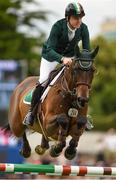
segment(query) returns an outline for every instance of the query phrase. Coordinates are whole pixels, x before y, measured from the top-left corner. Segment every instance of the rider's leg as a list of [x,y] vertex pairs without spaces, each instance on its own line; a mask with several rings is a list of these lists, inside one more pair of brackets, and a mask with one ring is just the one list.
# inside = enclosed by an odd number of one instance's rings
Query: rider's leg
[[24,125],[33,125],[35,116],[37,109],[38,106],[37,106],[39,103],[41,95],[43,91],[43,86],[41,86],[41,85],[38,81],[38,83],[35,88],[33,92],[31,103],[31,106],[23,122]]
[[31,106],[28,113],[27,114],[23,122],[24,125],[33,125],[37,109],[38,105],[39,105],[41,96],[43,91],[43,88],[42,83],[44,83],[47,79],[49,75],[50,72],[55,68],[58,63],[56,62],[50,62],[46,60],[43,58],[42,57],[40,68],[40,73],[39,82],[37,84],[32,96]]
[[51,71],[53,71],[58,64],[58,62],[54,61],[55,62],[50,62],[43,58],[42,58],[40,66],[40,75],[39,80],[40,84],[44,83],[48,78],[49,75]]

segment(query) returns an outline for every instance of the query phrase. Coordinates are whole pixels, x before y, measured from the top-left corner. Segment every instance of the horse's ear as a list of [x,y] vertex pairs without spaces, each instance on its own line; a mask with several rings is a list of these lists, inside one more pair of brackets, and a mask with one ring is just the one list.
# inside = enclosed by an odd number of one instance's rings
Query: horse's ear
[[91,57],[93,60],[96,56],[99,50],[99,46],[97,46],[91,53]]
[[77,43],[74,48],[74,53],[76,57],[80,57],[81,53],[78,45]]

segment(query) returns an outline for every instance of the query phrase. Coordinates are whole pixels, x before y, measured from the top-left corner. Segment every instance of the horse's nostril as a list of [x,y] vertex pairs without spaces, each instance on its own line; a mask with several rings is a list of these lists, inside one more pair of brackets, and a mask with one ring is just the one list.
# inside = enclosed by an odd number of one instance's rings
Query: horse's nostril
[[83,97],[78,97],[78,101],[82,103],[83,104],[87,103],[89,100],[89,98]]
[[78,104],[80,107],[84,107],[86,102],[85,103],[85,98],[79,97],[78,100]]

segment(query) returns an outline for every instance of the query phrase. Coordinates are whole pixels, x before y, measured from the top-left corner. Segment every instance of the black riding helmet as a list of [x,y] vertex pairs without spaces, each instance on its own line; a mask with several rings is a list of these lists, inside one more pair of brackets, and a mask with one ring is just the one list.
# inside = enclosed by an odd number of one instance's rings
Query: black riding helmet
[[71,15],[79,17],[81,17],[85,16],[85,13],[83,8],[81,4],[79,3],[69,3],[65,10],[65,17],[68,17],[68,20]]

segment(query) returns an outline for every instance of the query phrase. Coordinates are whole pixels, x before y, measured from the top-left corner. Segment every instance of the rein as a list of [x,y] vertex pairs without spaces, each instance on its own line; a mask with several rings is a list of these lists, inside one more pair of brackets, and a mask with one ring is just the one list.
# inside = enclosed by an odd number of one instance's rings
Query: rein
[[[74,86],[73,90],[70,90],[67,80],[65,76],[63,76],[61,80],[61,86],[64,91],[72,96],[75,96],[76,95],[75,91],[75,87]],[[83,85],[87,86],[90,91],[91,89],[91,85],[85,82],[77,82],[76,85],[77,88],[79,85]],[[73,84],[74,82],[74,76],[73,78]],[[63,82],[64,82],[64,83],[63,84]]]
[[[74,90],[70,90],[68,83],[64,75],[61,80],[61,86],[64,91],[72,96],[73,96],[77,95],[75,93],[75,88],[72,89]],[[66,85],[66,89],[65,87]],[[63,84],[63,82],[64,82],[64,83]],[[65,86],[64,87],[64,85],[65,85]]]

